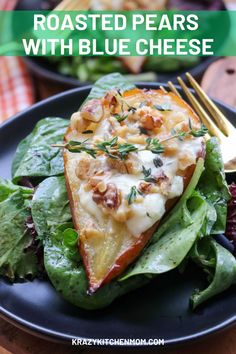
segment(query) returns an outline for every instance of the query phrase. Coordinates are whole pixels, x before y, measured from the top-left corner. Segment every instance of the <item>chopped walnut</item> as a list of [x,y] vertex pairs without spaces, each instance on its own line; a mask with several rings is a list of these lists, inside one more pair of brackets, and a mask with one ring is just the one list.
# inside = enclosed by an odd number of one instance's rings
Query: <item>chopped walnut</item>
[[106,94],[103,99],[103,103],[104,101],[105,105],[108,105],[110,113],[113,114],[118,113],[119,107],[120,109],[120,104],[117,99],[116,97],[117,93],[116,91],[111,91],[107,93]]
[[179,154],[178,167],[181,170],[185,170],[187,167],[196,163],[196,155],[193,153],[188,153],[183,151]]
[[152,184],[147,182],[140,182],[139,187],[139,191],[142,193],[146,194],[150,193],[152,186]]
[[97,173],[98,170],[101,169],[101,162],[98,160],[90,159],[92,158],[85,156],[87,157],[81,157],[79,161],[77,163],[75,171],[77,177],[83,180],[88,178],[92,176]]
[[152,130],[155,128],[159,128],[162,126],[163,122],[163,115],[155,110],[153,110],[149,107],[144,107],[142,110],[141,108],[139,112],[141,127],[148,130]]
[[93,199],[95,203],[100,204],[106,208],[111,209],[117,209],[119,206],[121,201],[120,200],[120,196],[117,188],[113,183],[109,183],[108,182],[106,191],[103,193],[99,192],[99,191],[96,187],[94,190],[93,195]]
[[135,153],[130,153],[127,160],[125,161],[125,165],[128,173],[130,174],[137,175],[140,173],[140,167],[141,169],[140,162],[140,161],[138,157]]
[[156,181],[156,184],[160,185],[164,182],[170,181],[169,180],[169,179],[162,170],[161,172],[160,172],[156,175],[154,177]]
[[112,169],[114,169],[123,174],[127,173],[127,171],[126,162],[119,160],[108,157],[106,161],[108,166]]
[[85,120],[81,117],[81,116],[80,112],[75,112],[71,117],[71,125],[72,129],[78,130],[76,131],[80,133],[83,131],[88,128],[89,122]]
[[90,121],[98,123],[103,117],[104,114],[103,107],[101,100],[97,99],[91,99],[93,100],[89,100],[82,108],[80,113],[82,118],[83,118]]

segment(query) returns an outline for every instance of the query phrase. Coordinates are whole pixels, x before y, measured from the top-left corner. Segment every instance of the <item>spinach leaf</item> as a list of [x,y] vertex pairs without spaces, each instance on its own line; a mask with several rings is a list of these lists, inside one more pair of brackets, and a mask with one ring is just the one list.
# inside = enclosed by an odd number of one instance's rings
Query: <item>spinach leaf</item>
[[151,239],[151,243],[154,243],[162,237],[168,230],[173,228],[173,225],[181,223],[183,227],[188,226],[191,221],[191,217],[186,206],[186,201],[190,198],[194,191],[202,174],[204,170],[204,160],[200,158],[197,163],[195,170],[190,182],[182,196],[176,205],[166,216]]
[[[170,223],[168,228],[163,235],[156,243],[149,245],[134,265],[120,280],[123,280],[138,274],[159,274],[170,271],[178,266],[183,261],[197,239],[200,233],[202,225],[202,221],[205,218],[207,209],[207,204],[200,194],[194,193],[189,199],[185,200],[184,208],[182,206],[182,214],[179,214],[178,222],[172,225]],[[182,222],[184,215],[187,211],[188,215],[188,224]]]
[[200,239],[196,244],[191,253],[191,258],[198,264],[208,273],[211,280],[210,284],[204,291],[196,290],[192,296],[190,300],[192,307],[195,308],[199,305],[207,300],[212,297],[222,292],[236,282],[236,261],[233,255],[227,250],[212,239],[208,237]]
[[[64,167],[61,150],[50,145],[62,142],[67,127],[69,123],[68,120],[60,118],[46,118],[39,121],[30,135],[23,140],[21,142],[18,146],[12,166],[12,174],[14,182],[17,183],[21,177],[43,177],[56,176],[62,174],[64,171]],[[118,73],[107,75],[100,79],[94,84],[88,97],[87,97],[86,101],[93,98],[100,98],[108,91],[112,89],[121,87],[124,91],[136,87],[125,78],[125,77]]]
[[0,178],[0,202],[1,202],[8,198],[9,195],[19,190],[21,190],[23,195],[27,196],[32,194],[32,190],[28,188],[24,187],[20,187],[14,184],[10,181]]
[[44,250],[44,257],[45,267],[50,280],[57,291],[68,301],[81,308],[88,309],[98,309],[107,306],[116,298],[121,295],[141,286],[148,282],[148,277],[135,277],[123,282],[113,281],[98,290],[95,294],[91,295],[87,294],[88,284],[87,277],[83,266],[80,259],[72,259],[66,247],[63,242],[63,239],[58,237],[55,233],[49,236],[51,237],[46,239]]
[[12,163],[12,176],[14,176],[21,163],[22,159],[23,161],[24,156],[29,148],[30,146],[30,142],[32,138],[32,133],[29,134],[29,135],[20,142],[18,146]]
[[53,230],[61,224],[71,220],[71,216],[68,198],[66,189],[64,175],[59,177],[49,177],[39,184],[33,197],[32,204],[32,210],[31,210],[33,219],[38,236],[40,239],[44,240],[47,235]]
[[0,218],[1,222],[0,235],[0,274],[6,276],[12,281],[17,277],[24,278],[28,275],[35,276],[37,273],[37,259],[33,251],[27,248],[31,245],[32,239],[31,237],[27,232],[25,224],[26,220],[30,215],[30,206],[33,190],[28,188],[16,186],[9,182],[0,179]]
[[135,88],[134,84],[129,82],[124,76],[119,73],[113,73],[102,77],[102,78],[96,81],[91,90],[89,95],[85,101],[96,98],[100,98],[104,96],[106,92],[111,90],[120,88],[122,91],[126,91]]
[[12,167],[13,179],[16,183],[20,178],[25,176],[30,177],[44,177],[58,175],[64,173],[64,167],[61,149],[53,147],[50,145],[62,142],[69,121],[61,118],[46,118],[39,121],[30,135],[19,144],[13,163]]
[[197,188],[200,192],[206,199],[209,204],[209,208],[214,208],[216,212],[216,220],[213,224],[208,233],[215,234],[223,233],[226,227],[227,209],[227,203],[230,199],[230,195],[227,183],[225,179],[224,167],[220,150],[220,147],[217,138],[212,138],[206,142],[206,147],[205,170],[202,175],[199,182]]
[[43,181],[38,187],[32,203],[32,214],[34,223],[39,234],[44,241],[44,260],[46,272],[57,291],[61,293],[63,297],[72,303],[80,307],[88,309],[93,309],[103,307],[108,305],[117,297],[144,284],[149,280],[145,277],[132,279],[122,284],[116,281],[112,282],[104,287],[92,296],[87,294],[88,284],[87,278],[79,253],[71,252],[71,247],[69,247],[65,241],[65,232],[72,228],[71,217],[69,210],[68,199],[66,192],[64,177],[50,177]]

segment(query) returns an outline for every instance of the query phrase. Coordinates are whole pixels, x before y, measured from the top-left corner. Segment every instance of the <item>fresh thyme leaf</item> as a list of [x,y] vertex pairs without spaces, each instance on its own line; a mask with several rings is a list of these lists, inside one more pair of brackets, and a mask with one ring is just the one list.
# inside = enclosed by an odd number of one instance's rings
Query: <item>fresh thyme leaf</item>
[[123,144],[118,144],[118,152],[120,156],[121,159],[123,160],[127,157],[130,152],[133,152],[138,150],[138,148],[131,144],[125,143]]
[[121,109],[123,113],[124,111],[124,103],[128,108],[128,112],[130,112],[135,113],[137,109],[137,108],[134,107],[129,104],[125,99],[122,94],[120,90],[117,90],[118,96],[120,97],[117,97],[117,98],[121,105]]
[[177,132],[173,127],[171,130],[171,137],[168,138],[161,141],[162,142],[171,140],[176,138],[177,139],[180,141],[183,141],[186,136],[201,137],[205,136],[207,134],[208,130],[205,126],[205,125],[202,124],[200,129],[198,130],[194,130],[193,128],[191,119],[189,119],[189,130],[187,131],[183,131]]
[[204,136],[208,133],[208,129],[202,124],[200,129],[198,130],[191,130],[190,134],[195,137],[200,137]]
[[[81,142],[77,141],[70,140],[68,143],[69,146],[77,146],[83,144]],[[84,141],[85,142],[87,139]]]
[[177,132],[175,128],[171,128],[171,132],[170,130],[172,136],[173,136],[177,135]]
[[113,139],[109,141],[105,141],[101,143],[96,144],[96,148],[100,151],[104,152],[106,155],[114,159],[118,159],[125,160],[130,152],[136,151],[139,149],[134,146],[134,145],[126,143],[122,144],[117,144],[118,138],[119,137],[114,137]]
[[192,122],[190,118],[189,119],[189,126],[190,132],[193,128],[192,127]]
[[145,166],[142,166],[142,172],[144,176],[145,177],[149,177],[150,176],[152,171],[151,172],[151,168],[147,169],[146,170]]
[[184,141],[184,137],[189,134],[186,132],[179,132],[181,133],[177,133],[176,138],[180,141]]
[[[129,105],[128,111],[134,113],[136,112],[137,108],[130,106]],[[126,104],[127,104],[127,103],[126,102]]]
[[121,122],[128,118],[128,115],[126,114],[120,114],[122,115],[118,114],[114,114],[113,116],[115,117],[118,122]]
[[94,158],[96,158],[96,155],[97,153],[95,149],[88,145],[86,145],[86,142],[90,139],[87,139],[82,142],[78,141],[74,141],[72,140],[67,143],[64,147],[68,149],[70,152],[77,153],[85,152]]
[[143,166],[142,167],[142,172],[144,175],[144,179],[142,179],[146,182],[151,183],[156,183],[156,181],[155,177],[151,176],[152,171],[151,168],[147,169]]
[[151,176],[149,177],[145,177],[144,180],[145,182],[150,183],[156,183],[157,181],[155,177]]
[[155,154],[159,154],[164,152],[164,148],[161,144],[159,140],[156,138],[147,138],[146,141],[147,145],[146,146],[146,150],[150,150],[151,152]]
[[139,127],[140,133],[146,135],[148,135],[148,133],[147,129],[140,126]]
[[164,166],[163,165],[163,161],[158,157],[154,158],[153,161],[154,165],[156,168]]
[[86,130],[81,133],[83,134],[93,134],[93,130]]
[[113,152],[116,152],[115,149],[111,149],[113,148],[117,145],[118,137],[115,137],[111,139],[112,140],[102,142],[95,145],[98,151],[102,151],[103,152],[108,156],[114,159],[118,159],[118,155],[117,157]]
[[167,103],[160,105],[154,104],[153,107],[160,111],[172,111],[171,106],[168,104]]
[[132,186],[134,187],[131,187],[130,193],[126,196],[126,198],[128,202],[129,205],[133,203],[137,198],[139,192],[138,191],[136,186]]

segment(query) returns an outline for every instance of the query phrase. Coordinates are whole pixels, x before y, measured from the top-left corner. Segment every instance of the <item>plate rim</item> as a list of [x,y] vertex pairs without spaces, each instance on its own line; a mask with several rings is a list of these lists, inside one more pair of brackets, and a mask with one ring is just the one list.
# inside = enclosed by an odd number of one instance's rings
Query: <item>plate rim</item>
[[[28,321],[16,315],[2,306],[0,306],[0,317],[12,324],[18,328],[35,336],[48,340],[55,341],[53,342],[68,344],[73,338],[84,339],[91,339],[89,338],[77,336],[76,337],[46,328]],[[212,336],[232,327],[236,324],[236,311],[233,315],[219,324],[210,327],[194,334],[177,338],[166,340],[164,348],[181,346],[201,340],[207,337]],[[38,102],[15,115],[0,125],[0,130],[1,130],[10,125],[31,111],[37,109],[63,97],[72,95],[75,93],[79,93],[82,91],[90,90],[93,85],[88,85],[76,88],[65,91]],[[160,86],[167,87],[167,83],[153,82],[138,82],[137,85],[142,87],[147,86],[155,88]],[[236,117],[236,109],[218,100],[214,99],[215,102],[221,106],[231,111]],[[141,346],[138,345],[131,345],[123,346],[122,347],[131,347],[136,348]],[[111,347],[111,345],[104,345],[103,347]],[[119,347],[121,346],[116,345],[112,347]],[[4,280],[1,276],[0,281]],[[176,87],[181,89],[177,84]]]

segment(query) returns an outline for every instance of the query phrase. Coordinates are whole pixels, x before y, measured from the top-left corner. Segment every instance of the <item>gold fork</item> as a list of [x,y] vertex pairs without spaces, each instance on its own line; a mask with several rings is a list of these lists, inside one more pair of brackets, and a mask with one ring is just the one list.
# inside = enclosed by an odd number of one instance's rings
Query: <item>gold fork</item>
[[[200,99],[199,101],[194,94],[190,90],[181,78],[179,76],[177,79],[179,83],[190,103],[193,108],[199,116],[204,124],[208,128],[209,132],[212,136],[215,136],[219,139],[226,173],[236,172],[236,129],[219,109],[216,105],[207,95],[202,89],[193,77],[188,73],[186,73],[186,77],[187,77],[190,84]],[[168,84],[170,90],[182,99],[182,97],[180,93],[171,81],[169,81]]]

